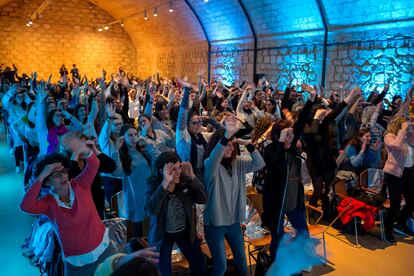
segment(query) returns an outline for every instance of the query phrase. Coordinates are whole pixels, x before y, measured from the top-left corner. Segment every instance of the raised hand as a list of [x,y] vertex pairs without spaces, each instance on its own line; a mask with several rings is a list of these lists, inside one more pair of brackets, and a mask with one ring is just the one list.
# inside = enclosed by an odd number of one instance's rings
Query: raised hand
[[232,142],[239,144],[239,145],[243,145],[245,146],[251,143],[251,140],[250,139],[248,140],[237,138],[232,140],[234,141]]
[[317,93],[315,89],[311,85],[304,83],[302,83],[301,86],[303,90],[304,91],[308,92],[310,94],[310,98],[312,102],[315,100]]
[[105,105],[105,109],[107,113],[108,116],[111,117],[115,117],[115,111],[116,109],[114,105],[115,104],[109,103]]
[[182,172],[183,174],[191,179],[194,179],[195,175],[191,164],[190,162],[182,162],[181,165]]
[[174,177],[174,172],[173,174],[175,164],[171,163],[168,163],[164,165],[163,172],[163,180],[162,185],[165,191],[166,190],[167,190],[171,192],[174,191],[175,187],[175,185],[173,181]]
[[58,163],[53,163],[45,166],[41,173],[39,174],[38,179],[40,182],[44,182],[42,181],[49,176],[52,172],[56,171],[60,171],[64,169],[64,166],[60,162]]
[[227,116],[224,120],[224,124],[226,132],[225,133],[225,137],[229,139],[230,138],[238,131],[239,131],[239,126],[237,117],[234,115],[229,115],[231,116]]
[[48,95],[47,91],[45,89],[44,83],[42,82],[40,82],[37,86],[35,90],[36,93],[41,100],[47,99],[46,98]]

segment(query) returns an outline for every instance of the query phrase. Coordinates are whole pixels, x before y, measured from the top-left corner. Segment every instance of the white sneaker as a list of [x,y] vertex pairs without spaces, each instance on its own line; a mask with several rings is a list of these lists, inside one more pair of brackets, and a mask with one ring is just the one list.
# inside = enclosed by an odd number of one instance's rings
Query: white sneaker
[[16,174],[20,174],[21,172],[21,171],[20,167],[16,167],[16,171],[15,169]]

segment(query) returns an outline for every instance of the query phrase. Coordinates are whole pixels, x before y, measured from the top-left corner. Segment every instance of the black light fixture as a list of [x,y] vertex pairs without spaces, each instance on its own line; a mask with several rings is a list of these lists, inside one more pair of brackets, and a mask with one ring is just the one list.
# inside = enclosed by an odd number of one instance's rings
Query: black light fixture
[[170,1],[169,12],[172,12],[170,13],[174,12],[173,5],[173,1]]
[[156,17],[158,16],[157,10],[157,7],[155,7],[154,10],[154,15],[153,13],[154,17]]
[[120,25],[123,27],[124,27],[124,23],[122,18]]
[[147,20],[148,19],[147,12],[145,9],[144,14],[144,20]]

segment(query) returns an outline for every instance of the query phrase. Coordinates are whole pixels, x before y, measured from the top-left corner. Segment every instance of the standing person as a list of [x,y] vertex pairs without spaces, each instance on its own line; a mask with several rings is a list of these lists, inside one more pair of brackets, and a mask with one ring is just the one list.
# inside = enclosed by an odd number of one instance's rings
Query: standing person
[[131,125],[122,125],[119,135],[122,140],[119,145],[119,154],[124,174],[123,181],[124,202],[127,218],[133,222],[133,231],[134,237],[143,237],[143,222],[145,218],[144,205],[144,195],[146,188],[147,179],[151,174],[151,167],[153,162],[159,154],[159,151],[143,137],[138,135],[137,130]]
[[199,179],[203,179],[204,175],[204,160],[207,143],[202,133],[202,118],[196,113],[189,114],[189,108],[191,85],[182,81],[183,87],[183,96],[179,111],[176,132],[176,150],[181,159],[186,162],[189,161],[192,165],[195,173]]
[[[67,132],[62,138],[62,144],[67,152],[71,154],[70,158],[69,177],[70,179],[75,177],[81,173],[82,169],[85,165],[85,161],[82,157],[77,154],[77,149],[73,147],[84,141],[91,148],[98,158],[100,162],[98,173],[110,173],[116,169],[116,165],[115,161],[110,158],[105,154],[100,151],[96,146],[95,142],[88,137],[85,136],[79,132]],[[102,220],[104,219],[105,201],[105,194],[103,188],[102,190],[101,178],[99,174],[97,174],[93,180],[91,187],[91,191],[92,197],[99,215]]]
[[160,260],[159,267],[162,275],[165,276],[171,275],[171,253],[175,242],[188,261],[190,266],[191,275],[204,275],[205,271],[204,257],[202,255],[200,248],[200,243],[196,236],[196,220],[192,213],[194,204],[205,204],[207,197],[204,187],[195,175],[189,162],[180,163],[180,159],[176,153],[168,152],[163,152],[155,161],[151,177],[148,179],[147,188],[145,195],[145,210],[151,217],[149,240],[150,244],[157,247],[160,253]]
[[[413,126],[408,117],[397,114],[389,124],[384,140],[388,155],[384,168],[386,186],[388,190],[390,202],[390,206],[389,211],[385,219],[385,241],[390,244],[397,244],[393,234],[394,224],[397,220],[397,224],[394,229],[398,233],[408,236],[413,236],[414,234],[407,226],[406,222],[414,210],[414,190],[413,186],[414,180],[414,135]],[[402,194],[404,195],[406,204],[399,214]]]
[[25,90],[19,90],[17,83],[10,86],[8,91],[5,95],[2,100],[2,106],[8,113],[8,117],[7,121],[10,127],[11,136],[13,144],[12,150],[13,149],[15,161],[16,173],[21,173],[21,168],[24,163],[24,153],[23,149],[24,141],[24,136],[20,134],[24,132],[24,125],[22,121],[21,121],[26,115]]
[[[84,142],[80,142],[76,145],[72,145],[76,150],[76,154],[86,159],[86,165],[81,174],[72,180],[68,180],[69,161],[62,155],[57,153],[46,155],[37,160],[34,170],[34,182],[24,197],[20,206],[23,211],[32,214],[45,214],[52,222],[64,255],[65,276],[80,275],[91,275],[99,264],[116,251],[112,244],[113,235],[102,223],[94,205],[90,189],[99,167],[99,160],[89,147]],[[47,191],[46,196],[39,195],[43,186]]]
[[119,150],[121,139],[119,139],[119,133],[122,126],[122,116],[115,112],[115,106],[112,104],[106,104],[105,106],[107,117],[103,127],[99,135],[98,139],[98,143],[102,152],[115,161],[116,165],[116,170],[111,173],[101,173],[101,179],[104,186],[105,195],[107,202],[111,202],[111,198],[118,192],[122,191],[122,187],[123,171],[119,155]]
[[[205,237],[211,253],[214,264],[213,275],[224,275],[227,269],[226,258],[226,253],[224,245],[224,239],[226,239],[230,246],[234,257],[234,265],[239,275],[247,275],[247,266],[244,245],[243,235],[240,223],[245,220],[246,196],[246,180],[245,175],[263,168],[265,164],[260,154],[249,141],[238,139],[233,139],[234,134],[239,130],[238,123],[238,119],[233,115],[225,118],[225,130],[219,130],[214,133],[211,139],[209,146],[212,150],[209,157],[205,161],[205,182],[208,198],[206,205],[204,214],[205,232]],[[234,143],[245,145],[250,154],[251,158],[244,158],[236,155],[236,151],[234,147]]]
[[322,199],[322,209],[328,213],[331,200],[333,196],[334,188],[332,182],[335,176],[336,164],[334,154],[329,144],[328,130],[330,125],[355,98],[361,94],[361,90],[357,87],[350,92],[350,93],[333,111],[327,110],[321,106],[316,109],[311,125],[306,127],[304,133],[305,150],[308,156],[307,161],[308,168],[312,179],[312,183],[314,187],[314,191],[309,201],[311,205],[316,206],[319,199]]
[[304,198],[304,189],[300,178],[301,174],[302,159],[300,151],[298,149],[297,144],[303,132],[306,123],[311,114],[311,110],[316,97],[316,92],[311,85],[302,85],[303,90],[309,92],[310,96],[293,127],[289,121],[283,119],[278,121],[273,125],[270,136],[272,143],[266,146],[264,150],[264,158],[266,165],[267,174],[263,188],[263,204],[264,212],[262,216],[263,225],[271,231],[272,239],[270,246],[270,256],[272,261],[275,261],[277,249],[284,234],[283,222],[286,215],[297,233],[309,236],[306,220]]

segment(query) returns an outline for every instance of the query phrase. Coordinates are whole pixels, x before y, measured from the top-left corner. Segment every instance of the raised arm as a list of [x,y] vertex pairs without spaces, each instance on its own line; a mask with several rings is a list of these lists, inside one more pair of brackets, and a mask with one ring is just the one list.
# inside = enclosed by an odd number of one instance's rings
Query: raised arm
[[[85,155],[86,153],[86,165],[83,170],[81,174],[80,174],[74,179],[72,181],[73,184],[82,186],[84,188],[90,188],[95,177],[98,171],[100,162],[99,160],[94,153],[90,149],[86,149],[86,150],[83,149],[79,152]],[[89,153],[87,153],[87,150],[89,150]]]

